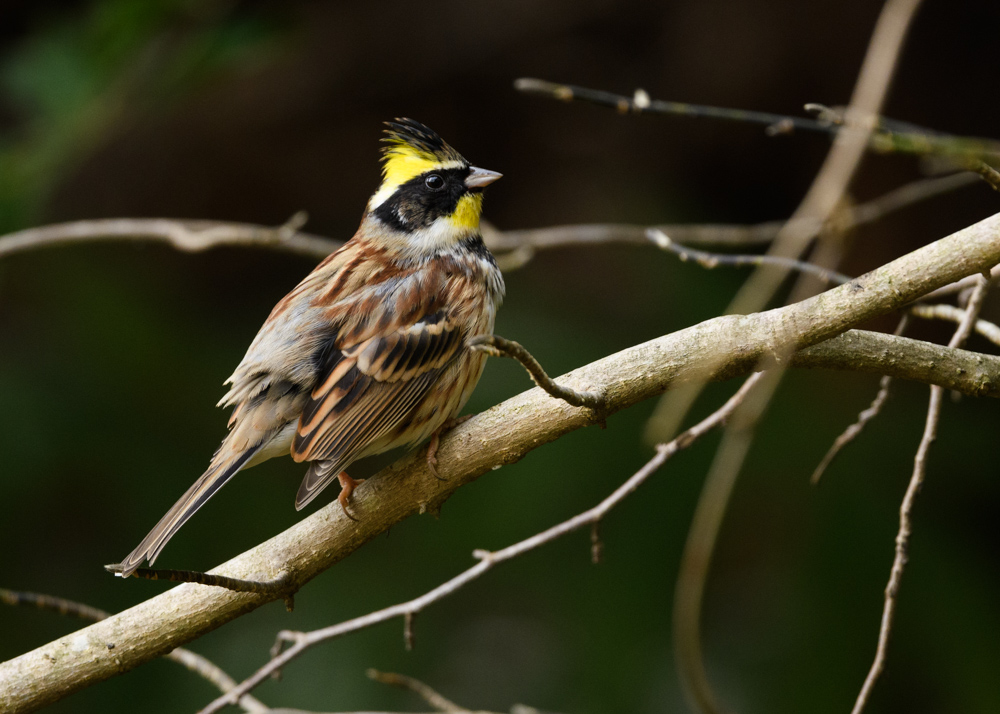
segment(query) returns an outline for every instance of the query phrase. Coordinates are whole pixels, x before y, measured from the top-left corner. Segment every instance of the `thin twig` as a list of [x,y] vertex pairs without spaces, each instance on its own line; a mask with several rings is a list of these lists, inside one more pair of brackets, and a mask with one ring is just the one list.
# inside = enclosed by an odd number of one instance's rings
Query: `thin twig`
[[982,160],[973,161],[972,169],[989,185],[995,190],[1000,192],[1000,172]]
[[[932,319],[943,320],[961,324],[967,311],[948,304],[935,304],[931,305],[917,304],[909,307],[909,313],[916,317],[924,319]],[[1000,327],[996,324],[983,319],[976,319],[974,327],[974,332],[1000,347]]]
[[768,265],[781,267],[799,272],[813,275],[828,283],[841,284],[849,282],[852,278],[836,271],[811,263],[780,256],[713,253],[692,248],[677,243],[659,229],[649,229],[646,234],[650,241],[662,249],[675,254],[684,262],[690,260],[707,269],[713,269],[719,266],[739,267]]
[[[496,254],[499,265],[506,272],[519,268],[531,261],[539,251],[570,247],[615,244],[648,245],[647,230],[654,229],[661,231],[677,242],[684,244],[742,247],[770,244],[787,222],[779,220],[747,225],[731,224],[667,224],[649,227],[625,224],[582,224],[520,230],[500,231],[487,223],[482,224],[485,243]],[[970,172],[960,172],[944,176],[917,180],[890,191],[868,202],[844,209],[838,217],[838,226],[845,230],[877,221],[894,212],[919,202],[978,182],[977,174]],[[806,221],[801,228],[815,237],[823,226],[813,221]]]
[[[772,246],[768,254],[795,257],[801,254],[812,237],[801,227],[810,220],[824,225],[840,203],[863,157],[871,135],[877,126],[880,112],[897,65],[904,39],[921,0],[887,0],[874,29],[850,103],[843,116],[851,131],[838,131],[832,147],[803,200]],[[734,312],[742,314],[756,311],[771,298],[786,272],[777,269],[757,270],[744,286],[730,308]]]
[[[978,282],[978,274],[974,274],[930,292],[922,297],[921,301],[926,302],[938,300],[958,294],[973,288]],[[995,283],[1000,277],[1000,264],[992,268],[989,272],[989,278],[991,283]]]
[[[840,204],[866,150],[871,133],[875,128],[908,28],[921,0],[887,0],[876,24],[848,107],[844,114],[845,120],[853,129],[838,132],[824,162],[799,206],[779,232],[768,251],[769,256],[798,258],[829,221]],[[727,308],[726,313],[748,314],[760,311],[773,297],[787,274],[787,270],[771,266],[760,266],[745,282]],[[698,386],[665,394],[647,425],[646,440],[658,441],[666,438],[677,429],[700,392]]]
[[846,228],[852,228],[877,221],[890,214],[936,196],[978,183],[976,175],[970,172],[960,172],[943,176],[927,178],[914,181],[889,191],[876,199],[845,209]]
[[[875,658],[868,673],[852,710],[852,714],[862,714],[875,684],[884,669],[888,644],[894,620],[897,598],[908,554],[909,539],[912,531],[911,516],[914,500],[922,485],[926,471],[927,454],[936,437],[944,391],[940,386],[932,386],[924,431],[916,453],[912,475],[900,508],[900,523],[895,543],[895,554],[888,583],[885,590],[885,598]],[[989,281],[981,275],[975,290],[969,300],[963,321],[958,326],[948,346],[952,348],[961,347],[971,333],[989,287]]]
[[[679,244],[664,233],[662,228],[648,228],[645,233],[649,241],[661,248],[677,255],[682,262],[692,261],[705,269],[713,269],[721,265],[733,267],[772,265],[801,273],[810,274],[828,283],[843,284],[853,279],[845,274],[808,262],[787,258],[765,255],[733,254],[704,251]],[[919,303],[908,308],[909,313],[921,318],[960,322],[965,314],[964,310],[948,304],[929,304]],[[922,299],[928,299],[946,296],[973,287],[979,276],[970,276],[965,279],[935,291]],[[974,327],[976,332],[995,344],[1000,345],[1000,326],[979,318]],[[991,272],[991,280],[995,279],[1000,270],[1000,265]],[[956,174],[956,176],[973,176],[970,174]]]
[[[681,384],[708,379],[723,380],[747,373],[766,355],[791,347],[802,349],[831,339],[854,325],[891,312],[937,288],[1000,263],[1000,213],[895,260],[845,286],[836,287],[815,298],[754,315],[720,317],[622,350],[558,378],[559,383],[589,385],[606,396],[609,416]],[[531,389],[474,417],[442,438],[438,454],[446,482],[428,477],[425,455],[413,451],[356,490],[357,506],[366,515],[360,523],[348,520],[335,502],[221,566],[216,572],[244,579],[276,578],[276,568],[293,573],[296,584],[306,583],[393,525],[441,502],[468,483],[568,433],[597,423],[593,410],[572,408],[538,389]],[[27,710],[40,707],[137,666],[274,600],[274,596],[235,593],[216,587],[175,587],[112,617],[0,663],[0,709]],[[931,375],[954,371],[948,358],[899,374],[923,381]],[[987,376],[996,369],[985,357],[971,393],[981,393],[1000,382]],[[838,368],[854,369],[843,352],[854,352],[851,340],[838,338],[839,355],[832,363]],[[112,656],[98,644],[113,640],[121,643]],[[60,668],[48,666],[58,655]],[[85,639],[90,646],[73,649]]]
[[[891,375],[884,375],[880,380],[879,389],[875,398],[867,409],[863,410],[858,416],[857,420],[841,433],[830,448],[814,471],[810,480],[813,485],[818,484],[823,474],[833,460],[847,444],[853,441],[869,422],[879,414],[888,398],[890,389],[893,379]],[[893,334],[898,337],[903,334],[909,322],[909,313],[904,313]]]
[[106,612],[85,604],[45,594],[10,590],[5,588],[0,588],[0,602],[12,606],[32,606],[40,609],[57,613],[64,616],[72,616],[85,620],[95,622],[105,619],[110,615]]
[[765,125],[768,136],[776,136],[804,130],[829,134],[834,132],[855,130],[863,134],[870,149],[880,153],[903,153],[921,156],[934,155],[963,160],[1000,157],[1000,142],[988,138],[954,136],[880,117],[869,137],[867,127],[828,107],[815,103],[806,104],[805,109],[817,112],[819,119],[651,99],[643,89],[637,89],[632,97],[575,85],[561,84],[534,78],[518,78],[514,84],[515,89],[522,92],[567,101],[579,101],[612,108],[623,114],[634,113],[664,114],[719,119]]
[[[723,710],[712,688],[705,669],[701,641],[701,614],[704,593],[713,553],[729,498],[744,459],[751,445],[758,416],[766,406],[770,396],[780,383],[780,370],[758,373],[763,379],[745,383],[751,395],[741,403],[727,426],[704,483],[687,536],[676,585],[673,614],[673,631],[676,662],[685,693],[695,711],[717,713]],[[754,406],[748,411],[744,410],[752,401]]]
[[586,407],[600,412],[606,404],[602,395],[592,392],[575,390],[569,387],[560,385],[550,378],[534,357],[519,343],[494,335],[472,337],[466,342],[471,349],[484,352],[492,356],[507,357],[517,360],[527,371],[535,384],[552,396],[577,407]]
[[400,674],[380,671],[370,667],[366,672],[367,676],[374,681],[408,690],[418,695],[429,705],[439,712],[451,712],[465,714],[469,714],[470,710],[460,706],[449,700],[428,685],[412,677]]
[[837,438],[811,475],[810,480],[813,485],[818,485],[825,471],[843,448],[857,437],[868,423],[879,414],[888,398],[893,377],[886,375],[880,378],[878,392],[869,407],[860,412],[855,422],[846,428]]
[[[689,534],[678,579],[674,611],[675,647],[679,672],[688,698],[700,712],[719,712],[718,698],[711,689],[701,649],[701,606],[712,555],[731,494],[753,437],[756,421],[766,409],[781,380],[782,369],[776,369],[738,412],[738,425],[727,428],[701,494]],[[834,214],[860,164],[878,120],[909,27],[921,0],[887,0],[874,28],[850,103],[843,116],[852,129],[838,132],[824,162],[799,206],[768,249],[769,256],[799,258],[816,233],[807,229],[810,222],[826,227]],[[731,302],[726,312],[741,314],[757,312],[771,300],[787,273],[786,269],[763,266],[756,269]],[[697,396],[696,389],[682,391],[674,403],[669,397],[662,402],[658,422],[650,421],[646,433],[665,434],[677,428]],[[779,347],[770,358],[781,365],[792,352]]]
[[[111,616],[107,612],[85,604],[45,594],[11,590],[0,587],[0,602],[13,606],[32,606],[40,609],[95,622],[103,620]],[[163,656],[167,659],[181,665],[210,682],[224,693],[231,691],[236,685],[235,681],[219,667],[205,657],[184,648],[177,648]],[[272,710],[251,695],[245,694],[240,697],[238,704],[245,711],[254,714],[263,714]],[[114,643],[108,643],[108,649],[114,649]]]
[[[289,590],[292,582],[290,575],[286,573],[275,579],[263,581],[242,579],[198,571],[167,569],[138,568],[131,575],[140,579],[155,580],[162,580],[183,583],[195,583],[208,586],[220,587],[238,592],[254,593],[265,595],[284,594]],[[121,569],[120,564],[105,565],[105,570],[120,577]]]
[[145,219],[121,218],[76,221],[32,228],[0,236],[0,258],[16,253],[39,248],[63,246],[68,244],[104,240],[153,240],[165,242],[178,250],[186,252],[199,252],[215,247],[228,245],[274,247],[300,255],[319,258],[325,257],[341,246],[342,242],[298,231],[307,221],[307,213],[299,211],[283,224],[276,227],[217,221],[168,219],[163,218]]
[[573,85],[557,83],[535,78],[518,78],[514,83],[515,90],[525,93],[569,102],[578,101],[612,108],[621,113],[645,113],[679,115],[700,118],[714,118],[732,121],[756,123],[771,127],[780,127],[779,133],[787,133],[792,129],[827,133],[831,132],[831,123],[822,120],[769,113],[651,99],[644,90],[639,89],[630,97],[606,91]]
[[[994,160],[1000,156],[1000,142],[993,139],[952,135],[910,123],[879,116],[868,148],[877,153],[889,154],[893,153],[947,158],[958,165],[969,167],[973,171],[982,172],[981,165],[986,158]],[[805,109],[817,115],[821,121],[827,121],[831,127],[836,126],[852,128],[851,122],[841,110],[816,103],[806,103]]]
[[[200,251],[219,246],[243,245],[265,247],[314,258],[324,258],[342,245],[341,241],[298,231],[305,215],[300,212],[278,228],[249,224],[199,220],[122,218],[77,221],[37,227],[0,236],[0,257],[34,249],[105,240],[160,240],[182,251]],[[514,270],[529,262],[538,251],[570,246],[620,243],[647,245],[646,226],[622,224],[586,224],[522,230],[500,231],[484,221],[482,228],[485,241],[504,271]],[[851,227],[875,221],[896,210],[978,181],[976,172],[965,172],[914,181],[869,202],[844,210],[844,226]],[[767,245],[774,239],[785,221],[770,221],[751,225],[701,224],[675,224],[654,226],[684,244],[731,246]]]
[[416,613],[452,594],[499,564],[535,549],[600,520],[613,508],[634,491],[662,466],[666,460],[724,422],[764,373],[757,373],[748,378],[742,387],[721,407],[708,417],[689,429],[667,444],[659,445],[652,459],[610,495],[591,509],[531,537],[496,552],[477,550],[472,554],[480,561],[462,573],[419,597],[336,625],[306,633],[287,631],[279,632],[279,641],[291,643],[290,647],[282,651],[230,693],[215,700],[198,714],[211,714],[232,703],[233,698],[251,690],[313,645],[398,617]]

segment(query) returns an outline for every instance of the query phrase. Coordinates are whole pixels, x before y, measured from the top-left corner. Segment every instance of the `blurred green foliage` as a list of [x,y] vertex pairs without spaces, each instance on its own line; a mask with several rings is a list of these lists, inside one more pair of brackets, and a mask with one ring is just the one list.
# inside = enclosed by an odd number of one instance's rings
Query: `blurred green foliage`
[[36,220],[60,180],[120,131],[147,113],[161,110],[205,82],[254,58],[259,62],[273,44],[279,28],[251,16],[230,17],[225,1],[169,0],[103,0],[70,13],[51,16],[6,53],[0,65],[0,89],[17,126],[0,137],[0,230],[9,231]]

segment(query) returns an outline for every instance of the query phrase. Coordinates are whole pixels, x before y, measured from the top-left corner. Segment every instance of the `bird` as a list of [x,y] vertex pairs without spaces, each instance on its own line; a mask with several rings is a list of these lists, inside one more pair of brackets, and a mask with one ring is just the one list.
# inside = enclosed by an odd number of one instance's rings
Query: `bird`
[[151,566],[170,539],[219,489],[240,471],[282,454],[309,465],[294,501],[300,511],[336,478],[341,486],[339,501],[347,516],[350,494],[359,482],[343,470],[357,459],[431,439],[426,461],[434,474],[437,438],[467,402],[483,371],[486,355],[466,345],[471,337],[492,334],[496,313],[506,289],[496,260],[483,242],[480,225],[484,189],[502,174],[473,166],[432,130],[411,118],[385,122],[381,183],[368,202],[356,234],[339,249],[326,258],[274,307],[226,384],[232,386],[217,406],[232,407],[228,432],[206,470],[115,570],[127,578],[147,560]]

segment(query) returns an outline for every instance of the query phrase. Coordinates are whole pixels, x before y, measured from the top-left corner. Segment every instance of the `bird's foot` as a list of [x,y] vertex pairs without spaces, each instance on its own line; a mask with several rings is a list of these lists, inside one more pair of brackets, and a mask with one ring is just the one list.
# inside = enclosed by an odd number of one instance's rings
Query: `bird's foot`
[[338,500],[346,516],[350,519],[357,522],[359,519],[352,515],[348,507],[348,503],[355,488],[362,483],[366,479],[353,479],[347,473],[342,471],[337,477],[341,487],[341,491]]
[[443,432],[455,427],[471,418],[474,415],[467,415],[447,421],[432,434],[428,447],[426,457],[426,462],[429,470],[435,478],[442,482],[448,480],[440,476],[436,467],[438,462],[436,455],[440,441],[440,436]]

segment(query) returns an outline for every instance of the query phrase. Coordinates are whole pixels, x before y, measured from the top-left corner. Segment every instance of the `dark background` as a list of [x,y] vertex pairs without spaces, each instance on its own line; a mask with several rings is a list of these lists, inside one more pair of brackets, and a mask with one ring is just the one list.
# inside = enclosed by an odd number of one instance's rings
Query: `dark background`
[[[589,222],[751,222],[785,217],[796,207],[830,144],[822,135],[767,138],[760,127],[689,118],[624,116],[599,107],[558,103],[515,93],[512,80],[527,75],[657,98],[797,114],[805,102],[846,103],[881,3],[866,0],[737,0],[360,3],[99,0],[0,4],[0,231],[82,218],[164,216],[279,224],[301,208],[310,213],[309,231],[347,239],[379,179],[377,151],[382,120],[409,115],[435,128],[473,162],[506,175],[489,191],[485,216],[502,229]],[[122,559],[202,470],[225,431],[226,415],[212,405],[271,307],[315,262],[265,249],[217,249],[197,256],[146,243],[104,243],[29,252],[0,260],[0,585],[63,596],[116,612],[165,589],[161,583],[113,580],[100,565]],[[703,613],[708,674],[728,706],[741,713],[849,711],[873,656],[898,515],[926,410],[927,387],[899,383],[884,413],[812,488],[807,478],[834,438],[875,395],[876,377],[800,371],[789,375],[761,429],[724,525]],[[416,676],[466,707],[505,710],[516,702],[567,713],[684,711],[670,640],[673,587],[684,537],[717,436],[676,457],[604,523],[605,563],[592,567],[584,532],[505,565],[418,618],[416,651],[404,652],[400,622],[383,625],[312,650],[256,692],[268,705],[330,710],[422,708],[416,698],[365,679],[368,666]],[[457,492],[439,518],[411,518],[311,583],[297,597],[293,615],[274,603],[192,644],[239,680],[263,663],[277,630],[317,628],[416,596],[471,565],[473,548],[500,549],[595,504],[652,455],[640,435],[651,401],[610,419],[607,430],[578,431]],[[996,712],[1000,706],[1000,590],[995,401],[948,400],[921,497],[888,665],[870,712]],[[720,313],[747,273],[703,270],[650,248],[617,246],[554,251],[511,273],[496,332],[526,344],[553,375]],[[1000,6],[995,0],[927,1],[915,23],[885,112],[892,117],[954,133],[998,137],[997,46]],[[303,467],[278,459],[240,475],[178,534],[157,565],[208,569],[296,522],[292,501]],[[843,270],[858,274],[997,211],[998,195],[978,184],[858,230]],[[170,662],[157,661],[73,696],[51,711],[193,712],[217,694],[208,684]],[[79,627],[54,613],[1,609],[0,660],[14,656]],[[854,184],[854,198],[865,201],[923,174],[914,158],[872,156]],[[530,386],[512,361],[492,361],[467,411],[480,411]],[[710,387],[694,417],[712,410],[734,385]],[[913,334],[944,341],[951,328],[919,326]]]

